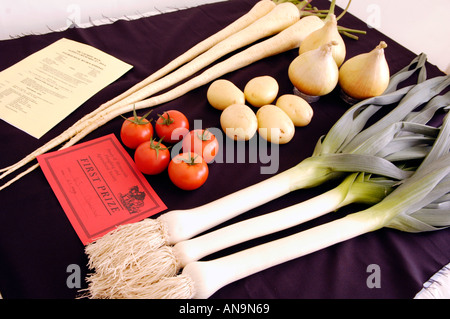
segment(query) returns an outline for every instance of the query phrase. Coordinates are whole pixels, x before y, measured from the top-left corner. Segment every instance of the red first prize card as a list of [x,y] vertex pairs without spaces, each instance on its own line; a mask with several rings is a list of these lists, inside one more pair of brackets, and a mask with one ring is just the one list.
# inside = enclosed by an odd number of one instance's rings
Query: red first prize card
[[93,241],[121,224],[136,222],[162,211],[167,208],[144,177],[137,169],[133,161],[114,135],[114,133],[106,136],[62,150],[38,156],[38,161],[48,181],[67,216],[84,245]]

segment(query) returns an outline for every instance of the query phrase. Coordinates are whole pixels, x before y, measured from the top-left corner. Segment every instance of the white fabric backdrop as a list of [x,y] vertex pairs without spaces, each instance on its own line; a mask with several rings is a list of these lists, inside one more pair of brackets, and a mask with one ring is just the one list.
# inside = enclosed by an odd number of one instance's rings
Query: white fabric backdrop
[[[90,25],[90,22],[107,23],[112,19],[125,16],[131,18],[190,7],[206,3],[216,2],[224,0],[81,0],[0,0],[0,40],[35,33],[44,33],[65,28],[73,23],[83,26]],[[430,62],[436,65],[443,71],[450,74],[450,67],[449,51],[450,45],[450,20],[447,15],[450,10],[450,0],[432,0],[425,3],[421,0],[355,0],[351,2],[349,12],[376,28],[417,54],[423,52],[427,54]],[[337,0],[337,4],[344,8],[347,4],[348,0]]]

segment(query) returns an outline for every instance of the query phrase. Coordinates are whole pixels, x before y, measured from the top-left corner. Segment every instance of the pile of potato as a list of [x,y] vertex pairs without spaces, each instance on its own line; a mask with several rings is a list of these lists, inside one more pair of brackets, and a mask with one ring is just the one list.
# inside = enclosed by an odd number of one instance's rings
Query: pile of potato
[[[213,82],[208,89],[207,94],[208,101],[212,107],[222,111],[220,118],[220,122],[222,129],[226,135],[235,140],[250,140],[257,132],[266,140],[273,143],[284,144],[289,142],[293,137],[295,133],[295,127],[305,126],[309,124],[313,115],[313,111],[310,105],[302,98],[293,94],[285,94],[276,99],[279,91],[279,86],[276,80],[270,76],[258,76],[250,80],[245,86],[243,91],[238,88],[235,84],[228,80],[223,79],[219,79]],[[252,107],[257,109],[256,114]],[[276,100],[275,104],[272,103]]]

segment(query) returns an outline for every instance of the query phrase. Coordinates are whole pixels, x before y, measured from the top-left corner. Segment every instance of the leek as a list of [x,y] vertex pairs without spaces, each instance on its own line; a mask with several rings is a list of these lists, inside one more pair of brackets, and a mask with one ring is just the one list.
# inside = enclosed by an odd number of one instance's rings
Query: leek
[[393,228],[407,232],[419,232],[439,230],[450,226],[450,121],[447,114],[433,147],[413,175],[403,181],[390,193],[375,205],[356,213],[352,213],[344,217],[274,241],[257,246],[223,257],[208,261],[196,261],[188,263],[179,276],[164,278],[143,290],[146,298],[207,298],[223,286],[252,274],[358,236],[384,227]]
[[[225,285],[265,269],[325,248],[338,243],[369,232],[375,231],[383,227],[392,227],[404,231],[427,231],[436,229],[436,226],[413,217],[414,223],[409,220],[418,207],[432,202],[450,190],[447,179],[450,171],[450,156],[445,156],[439,161],[433,162],[432,171],[422,174],[418,171],[379,203],[363,211],[351,214],[336,220],[298,233],[290,236],[245,250],[214,260],[203,262],[194,262],[187,265],[180,276],[185,278],[176,282],[174,277],[167,280],[173,283],[185,283],[190,280],[191,293],[189,297],[198,298],[206,298]],[[172,293],[178,293],[178,288],[172,289],[166,288],[163,280],[154,285],[157,291],[164,291],[170,299]],[[447,183],[446,187],[441,187],[441,192],[437,192],[432,196],[433,190],[442,182]],[[450,226],[450,215],[447,213],[445,226]]]
[[[424,81],[424,70],[425,56],[422,54],[412,61],[408,66],[392,76],[392,80],[386,94],[360,102],[348,110],[324,138],[319,140],[312,156],[304,160],[294,167],[261,182],[197,208],[168,212],[155,219],[146,219],[140,222],[121,226],[86,247],[90,268],[101,272],[113,268],[127,268],[129,261],[133,262],[149,252],[165,245],[171,245],[190,238],[240,214],[295,190],[303,188],[314,187],[332,179],[344,178],[348,173],[363,172],[400,180],[410,176],[412,172],[398,167],[387,159],[377,156],[374,152],[379,149],[377,140],[358,139],[366,148],[371,144],[371,154],[366,154],[352,141],[371,128],[363,129],[370,117],[384,106],[400,102],[398,111],[394,110],[374,124],[381,123],[378,134],[405,117],[420,104],[431,99],[448,85],[450,77],[439,77]],[[416,72],[419,71],[419,83],[397,90],[398,84]],[[398,126],[398,132],[405,131],[406,126]],[[393,134],[390,137],[392,143],[397,137]],[[393,115],[397,121],[388,120]],[[389,138],[384,145],[390,145]],[[354,127],[360,129],[359,133],[355,131]],[[376,135],[374,131],[369,136]]]
[[[143,256],[135,259],[124,269],[114,268],[97,272],[88,277],[90,298],[122,298],[163,297],[154,293],[154,284],[164,277],[176,276],[180,269],[190,263],[228,247],[259,237],[292,227],[339,209],[344,206],[356,203],[371,205],[378,203],[398,185],[398,181],[381,176],[362,173],[354,173],[349,175],[336,187],[320,195],[298,204],[264,215],[239,222],[192,239],[179,242],[172,247],[164,246],[160,249],[152,252],[148,252]],[[438,156],[449,146],[442,143],[442,136],[448,134],[449,128],[447,116],[441,129],[419,125],[420,130],[410,130],[406,146],[410,146],[412,138],[411,131],[418,134],[415,138],[421,143],[421,133],[432,133],[427,142],[434,141],[433,147],[426,152],[428,161]],[[438,218],[447,211],[443,198],[440,202],[415,213],[422,216],[426,213],[437,222]],[[401,164],[403,168],[412,171],[416,168],[406,162]],[[416,127],[413,122],[398,127],[412,128]],[[427,212],[433,210],[432,215]],[[402,148],[397,148],[402,153]],[[441,139],[435,139],[440,135]]]
[[[98,267],[97,271],[88,278],[90,294],[92,298],[133,298],[153,295],[153,283],[157,282],[162,276],[175,276],[178,271],[189,263],[200,259],[212,253],[233,245],[294,226],[353,203],[362,203],[370,205],[380,202],[399,182],[400,176],[396,179],[362,173],[354,173],[347,176],[339,186],[312,199],[284,209],[222,228],[199,237],[178,242],[173,247],[165,246],[158,250],[151,252],[146,251],[143,255],[134,254],[133,258],[129,260],[120,267],[111,264],[107,267]],[[375,134],[354,151],[365,153],[364,158],[368,160],[375,160],[381,159],[369,154],[384,154],[401,162],[402,170],[395,168],[402,172],[408,172],[408,177],[412,174],[415,168],[408,165],[412,153],[406,150],[413,147],[416,151],[411,159],[421,159],[427,154],[427,159],[440,155],[437,150],[448,150],[448,145],[442,145],[442,135],[448,134],[448,119],[446,118],[441,128],[432,127],[420,123],[424,117],[422,112],[427,112],[429,105],[435,104],[433,98],[421,111],[417,111],[415,116],[409,120],[418,122],[401,122],[393,123]],[[327,169],[326,160],[322,166],[322,158],[333,158],[334,167],[339,169],[346,170],[346,162],[354,155],[350,154],[324,154],[311,163],[318,168]],[[363,165],[352,167],[353,172],[371,163],[365,160]],[[394,164],[390,163],[388,171],[392,171]],[[446,104],[440,103],[441,107],[435,108],[435,112]],[[447,105],[450,102],[447,96]],[[337,158],[345,160],[340,162]],[[441,139],[435,139],[440,135]]]

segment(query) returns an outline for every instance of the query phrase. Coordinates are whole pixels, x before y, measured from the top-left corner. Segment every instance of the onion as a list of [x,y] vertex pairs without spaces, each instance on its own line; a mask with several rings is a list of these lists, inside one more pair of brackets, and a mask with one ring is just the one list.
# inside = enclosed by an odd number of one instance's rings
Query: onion
[[343,92],[354,99],[361,100],[380,95],[385,91],[389,83],[390,74],[389,67],[384,54],[384,49],[388,45],[383,40],[371,52],[360,54],[349,59],[341,66],[339,73],[339,84]]
[[337,22],[335,14],[330,14],[328,19],[324,25],[319,29],[313,32],[307,36],[301,44],[299,48],[299,53],[300,55],[308,51],[316,49],[323,45],[328,43],[334,40],[337,44],[333,47],[332,52],[333,57],[338,67],[342,65],[346,55],[346,49],[345,44],[343,39],[339,33],[337,26]]
[[288,75],[290,80],[298,91],[309,96],[321,96],[330,93],[336,86],[338,82],[339,72],[337,65],[332,55],[332,47],[338,44],[336,43],[338,42],[332,41],[314,50],[308,51],[295,58],[291,63],[288,69]]

